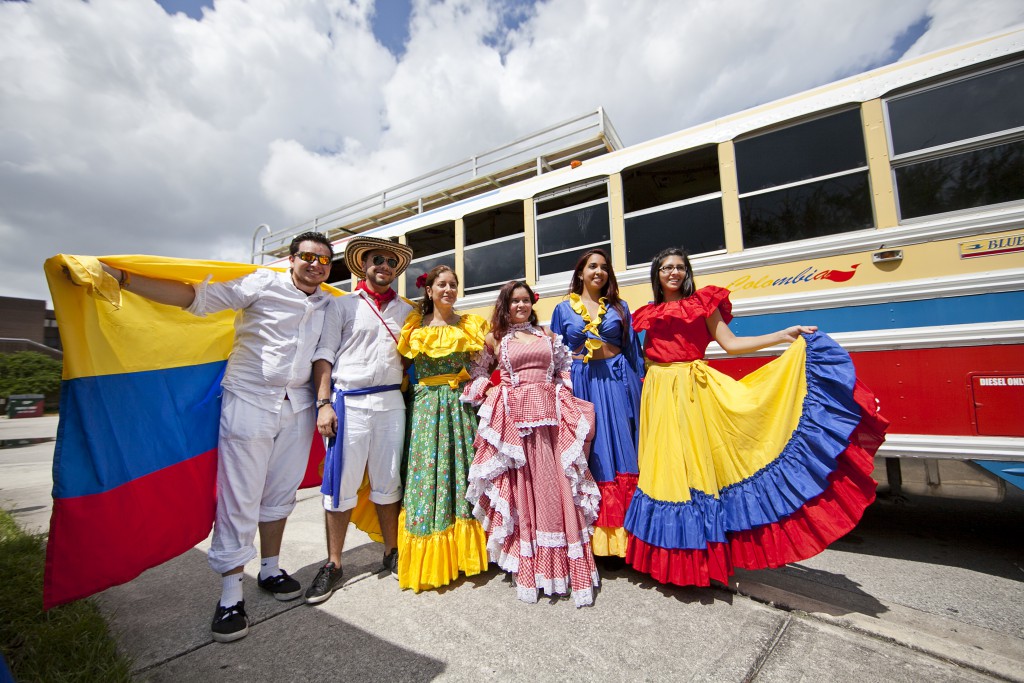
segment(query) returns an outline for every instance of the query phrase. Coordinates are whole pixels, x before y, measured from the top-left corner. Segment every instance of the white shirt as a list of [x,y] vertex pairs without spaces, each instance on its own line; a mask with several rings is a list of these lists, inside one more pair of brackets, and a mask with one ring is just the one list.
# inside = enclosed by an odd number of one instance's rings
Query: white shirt
[[307,408],[315,402],[315,392],[311,380],[312,358],[319,340],[327,307],[334,296],[320,289],[309,296],[294,286],[289,272],[259,269],[252,273],[230,281],[217,283],[205,282],[195,285],[196,298],[186,310],[198,316],[225,310],[236,310],[234,342],[221,387],[249,403],[266,410],[280,412],[287,396],[294,413]]
[[[334,299],[329,307],[318,347],[312,360],[326,360],[333,363],[332,375],[334,386],[341,391],[402,383],[403,375],[402,358],[398,352],[396,341],[412,306],[400,298],[396,298],[387,304],[384,311],[379,311],[372,299],[358,289],[353,294]],[[375,410],[390,410],[404,408],[404,401],[399,391],[390,391],[367,395],[346,397],[346,406]]]

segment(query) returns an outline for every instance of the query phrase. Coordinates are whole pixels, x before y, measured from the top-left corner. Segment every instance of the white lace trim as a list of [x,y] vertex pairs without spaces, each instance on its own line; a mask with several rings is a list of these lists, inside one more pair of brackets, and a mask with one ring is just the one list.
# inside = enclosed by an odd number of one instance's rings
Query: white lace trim
[[506,539],[515,532],[518,521],[511,511],[508,501],[501,497],[497,487],[494,483],[490,482],[484,491],[484,495],[491,509],[500,514],[502,520],[500,526],[494,527],[493,518],[479,501],[485,498],[477,499],[472,512],[483,528],[487,537],[487,547],[489,558],[496,563],[503,569],[514,572],[518,571],[518,558],[511,556],[504,552],[503,548]]
[[533,557],[534,553],[533,544],[529,541],[520,539],[520,557]]
[[525,437],[529,435],[538,427],[558,426],[560,420],[556,419],[546,419],[528,422],[515,422],[514,424],[520,437]]
[[591,606],[593,603],[593,589],[589,587],[587,588],[573,591],[573,597],[575,606],[578,608],[586,606]]
[[581,417],[577,425],[573,444],[562,453],[561,460],[562,468],[569,481],[575,505],[583,510],[588,535],[592,535],[592,525],[597,518],[600,500],[600,489],[590,476],[586,458],[583,447],[590,430],[589,421]]
[[559,380],[566,384],[571,388],[571,380],[569,380],[572,364],[572,355],[571,351],[564,343],[562,335],[555,333],[552,342],[552,358],[547,375],[547,379],[550,383],[555,374],[559,374]]
[[534,574],[535,582],[538,589],[549,595],[557,594],[562,595],[568,595],[571,589],[571,584],[569,576],[555,577],[546,577],[540,574]]
[[465,387],[459,398],[460,402],[479,406],[484,401],[486,394],[486,389],[490,383],[489,378],[485,376],[478,377]]
[[562,532],[554,532],[536,531],[536,542],[538,547],[562,548],[566,547],[566,535]]
[[584,542],[579,542],[577,543],[569,543],[567,549],[567,555],[569,559],[582,559],[584,556],[583,548]]
[[517,598],[521,601],[532,604],[538,602],[538,592],[536,588],[528,588],[517,585],[516,589],[517,593]]
[[518,574],[519,568],[519,557],[511,555],[499,549],[493,551],[488,547],[488,556],[490,561],[498,565],[501,569],[514,575]]

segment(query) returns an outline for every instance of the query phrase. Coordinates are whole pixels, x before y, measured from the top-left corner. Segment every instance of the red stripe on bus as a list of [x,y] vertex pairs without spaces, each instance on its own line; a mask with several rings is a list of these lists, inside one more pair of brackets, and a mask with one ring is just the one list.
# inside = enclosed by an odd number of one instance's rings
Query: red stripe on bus
[[[1024,345],[1015,344],[924,349],[890,350],[851,353],[857,372],[857,377],[874,392],[880,403],[880,412],[892,423],[887,433],[969,436],[977,435],[970,378],[971,373],[1015,374],[1024,372]],[[713,359],[710,365],[734,378],[742,377],[768,362],[770,358]]]

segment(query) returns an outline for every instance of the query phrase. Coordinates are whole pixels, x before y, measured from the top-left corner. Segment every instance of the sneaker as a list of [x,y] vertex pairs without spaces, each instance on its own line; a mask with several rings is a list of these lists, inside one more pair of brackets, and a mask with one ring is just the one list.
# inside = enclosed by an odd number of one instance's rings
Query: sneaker
[[244,599],[233,606],[223,607],[218,601],[211,627],[213,641],[224,643],[236,641],[246,636],[249,629],[249,622],[244,607]]
[[321,568],[310,586],[305,593],[305,602],[311,604],[317,604],[326,601],[340,585],[342,580],[343,571],[341,567],[337,567],[333,562],[329,562]]
[[398,552],[397,548],[392,550],[390,554],[385,554],[382,561],[383,571],[388,572],[392,578],[398,580]]
[[291,577],[282,569],[279,574],[265,579],[258,579],[258,583],[259,587],[271,593],[278,601],[288,601],[299,597],[302,593],[301,586],[298,581]]

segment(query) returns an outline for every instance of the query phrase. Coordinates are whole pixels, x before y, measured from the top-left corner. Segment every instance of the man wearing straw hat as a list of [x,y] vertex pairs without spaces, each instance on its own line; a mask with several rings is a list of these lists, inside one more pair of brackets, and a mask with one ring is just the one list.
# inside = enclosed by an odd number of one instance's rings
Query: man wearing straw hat
[[328,558],[304,596],[311,605],[327,600],[342,583],[341,556],[347,529],[365,471],[369,474],[371,502],[375,504],[385,548],[382,568],[397,579],[397,526],[402,490],[400,466],[405,434],[405,404],[400,390],[404,371],[403,360],[397,349],[398,335],[413,306],[398,297],[390,284],[408,267],[413,251],[406,245],[371,237],[354,237],[345,248],[346,265],[359,281],[352,295],[334,299],[327,313],[320,342],[313,358],[313,377],[318,399],[317,429],[329,439],[324,469],[323,487]]

